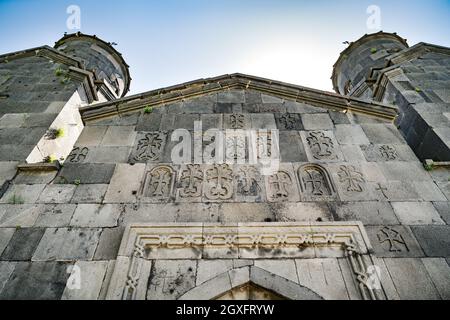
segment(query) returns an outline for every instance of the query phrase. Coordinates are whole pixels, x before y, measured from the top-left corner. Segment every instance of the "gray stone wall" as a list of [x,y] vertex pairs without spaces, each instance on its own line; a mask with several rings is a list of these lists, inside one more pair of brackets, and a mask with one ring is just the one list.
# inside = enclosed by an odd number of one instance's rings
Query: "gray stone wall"
[[399,108],[399,116],[396,120],[396,124],[408,143],[420,159],[430,159],[436,161],[450,161],[450,57],[448,49],[447,53],[441,52],[425,52],[417,58],[401,63],[397,66],[402,73],[396,75],[388,76],[389,80],[383,99],[388,103],[395,103]]
[[450,52],[449,48],[424,43],[420,43],[408,48],[405,40],[394,34],[380,32],[374,34],[366,35],[355,42],[350,44],[348,48],[342,52],[334,67],[332,79],[336,92],[370,101],[380,101],[397,106],[399,113],[395,123],[411,148],[420,160],[450,161],[450,101],[449,97],[450,79]]
[[[140,112],[88,122],[69,157],[59,171],[34,173],[19,172],[0,199],[0,298],[85,298],[104,299],[114,265],[119,268],[122,262],[116,259],[125,226],[131,223],[173,222],[234,223],[238,222],[363,221],[381,269],[384,289],[389,299],[448,299],[450,295],[449,239],[450,171],[442,168],[427,172],[394,124],[373,118],[350,113],[340,113],[247,90],[225,90],[218,93],[155,108],[151,113]],[[321,262],[289,259],[274,261],[251,259],[245,263],[241,260],[189,260],[178,262],[158,261],[145,267],[154,270],[148,284],[147,298],[179,298],[196,284],[206,283],[207,278],[197,278],[195,270],[200,269],[229,271],[237,266],[248,267],[242,272],[254,272],[256,278],[283,270],[282,278],[308,286],[326,298],[355,299],[361,298],[345,285],[349,278],[342,264],[346,260],[328,258]],[[193,129],[195,120],[202,120],[203,128],[278,129],[281,158],[280,172],[264,178],[250,165],[173,165],[170,152],[175,144],[170,138],[172,131],[178,128]],[[83,289],[78,291],[65,290],[65,282],[68,278],[67,266],[79,266],[85,276]],[[324,289],[325,283],[305,278],[300,266],[328,275],[337,284]],[[12,164],[0,163],[0,175],[11,177]],[[214,192],[220,170],[222,193]],[[164,290],[154,285],[164,278],[168,281]],[[184,280],[178,286],[180,274]]]
[[[68,100],[77,90],[78,84],[65,75],[68,70],[67,66],[54,61],[46,57],[36,56],[35,55],[18,59],[4,60],[0,64],[0,162],[15,161],[24,161],[45,134]],[[0,185],[3,182],[0,176]]]

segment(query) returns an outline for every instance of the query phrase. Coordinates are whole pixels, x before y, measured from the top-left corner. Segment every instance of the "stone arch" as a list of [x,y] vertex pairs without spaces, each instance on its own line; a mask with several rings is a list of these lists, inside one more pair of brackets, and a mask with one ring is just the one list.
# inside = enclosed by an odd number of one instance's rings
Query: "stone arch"
[[221,297],[235,289],[246,285],[260,288],[265,291],[284,299],[291,300],[324,300],[321,296],[312,290],[299,284],[255,266],[246,266],[248,267],[235,268],[214,277],[198,285],[182,295],[178,300],[213,300]]
[[297,175],[299,180],[302,201],[309,201],[332,200],[336,197],[336,189],[328,171],[322,166],[318,164],[309,163],[303,165],[299,167],[297,171]]

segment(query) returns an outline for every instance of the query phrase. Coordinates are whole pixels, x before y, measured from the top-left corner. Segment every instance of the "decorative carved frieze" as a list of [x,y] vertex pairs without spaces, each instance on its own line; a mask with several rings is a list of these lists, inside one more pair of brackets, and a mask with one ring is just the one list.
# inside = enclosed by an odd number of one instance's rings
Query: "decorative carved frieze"
[[219,253],[218,259],[225,259],[230,250],[237,250],[243,260],[264,249],[265,259],[306,258],[304,253],[311,254],[310,258],[319,257],[339,257],[347,259],[356,284],[359,288],[362,299],[378,299],[383,298],[382,289],[377,290],[372,285],[373,280],[367,268],[375,263],[370,253],[372,250],[366,233],[362,224],[357,222],[300,223],[244,223],[234,226],[195,223],[158,225],[145,224],[128,226],[124,234],[120,248],[118,260],[121,264],[116,263],[106,298],[113,299],[136,299],[145,295],[146,286],[140,286],[141,282],[147,283],[150,273],[150,268],[143,273],[145,260],[202,259],[212,250]]

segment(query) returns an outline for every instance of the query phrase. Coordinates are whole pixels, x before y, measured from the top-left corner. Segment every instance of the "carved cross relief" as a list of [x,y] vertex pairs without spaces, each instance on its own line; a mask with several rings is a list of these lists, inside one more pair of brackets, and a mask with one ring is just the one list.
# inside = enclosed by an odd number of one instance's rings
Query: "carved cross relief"
[[287,171],[280,171],[275,174],[269,177],[268,179],[269,187],[271,190],[271,196],[273,200],[283,200],[288,199],[289,195],[289,191],[288,186],[292,185],[293,181],[290,175]]
[[181,171],[180,186],[181,188],[179,193],[181,198],[193,198],[200,197],[202,193],[203,173],[199,165],[190,164],[186,166],[186,169]]
[[169,199],[172,194],[173,187],[175,178],[175,174],[174,170],[170,167],[165,165],[161,165],[154,168],[146,174],[143,192],[144,197],[159,199]]
[[325,168],[317,164],[308,164],[301,166],[298,170],[298,176],[303,200],[308,201],[317,201],[330,199],[335,197],[336,191],[333,183],[331,179],[329,174]]
[[336,159],[336,155],[334,151],[334,144],[331,138],[326,136],[324,132],[318,131],[308,132],[308,135],[306,139],[309,147],[312,153],[313,158],[319,160],[331,160]]
[[378,239],[380,243],[381,244],[387,243],[388,247],[389,252],[401,252],[403,247],[406,251],[409,251],[408,247],[402,235],[398,231],[391,227],[386,227],[381,228],[380,230],[377,234]]
[[87,147],[75,147],[72,151],[67,158],[67,161],[71,163],[78,163],[83,162],[86,158],[88,154],[89,150]]
[[167,132],[149,132],[151,133],[146,133],[141,136],[137,141],[137,145],[133,154],[133,160],[136,161],[141,162],[156,161],[160,159],[165,144]]
[[341,165],[338,172],[339,181],[343,184],[346,191],[351,192],[361,193],[364,189],[363,184],[366,183],[362,173],[357,170],[354,166],[348,165]]
[[207,185],[205,188],[205,195],[207,199],[214,200],[227,200],[231,198],[233,194],[233,172],[229,165],[225,164],[218,165],[214,165],[213,168],[206,170],[206,179]]

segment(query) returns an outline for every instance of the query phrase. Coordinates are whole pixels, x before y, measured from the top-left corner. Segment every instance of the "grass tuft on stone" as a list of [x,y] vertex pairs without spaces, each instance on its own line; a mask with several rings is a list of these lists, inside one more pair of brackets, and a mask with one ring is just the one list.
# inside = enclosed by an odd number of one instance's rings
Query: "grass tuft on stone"
[[149,114],[153,112],[153,108],[150,106],[145,106],[143,110],[144,114]]
[[59,138],[63,137],[65,133],[64,130],[65,129],[59,128],[57,129],[56,129],[55,133],[55,137],[58,138]]
[[425,163],[424,165],[424,169],[427,171],[432,171],[434,169],[434,165],[432,164]]
[[64,73],[63,69],[59,67],[56,69],[55,70],[55,76],[60,77],[58,76],[62,76]]

